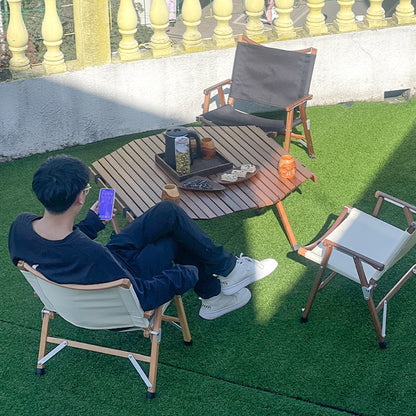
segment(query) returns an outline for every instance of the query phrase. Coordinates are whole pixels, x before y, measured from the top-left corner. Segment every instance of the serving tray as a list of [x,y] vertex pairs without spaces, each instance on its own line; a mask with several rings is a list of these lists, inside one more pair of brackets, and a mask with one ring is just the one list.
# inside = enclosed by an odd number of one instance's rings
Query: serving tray
[[178,175],[175,169],[168,165],[164,159],[165,153],[155,154],[155,161],[164,172],[168,174],[171,178],[175,179],[181,182],[189,178],[196,176],[208,176],[215,173],[227,171],[233,167],[233,164],[230,162],[223,156],[217,152],[214,158],[208,160],[204,160],[200,158],[194,159],[190,167],[190,173],[183,175]]

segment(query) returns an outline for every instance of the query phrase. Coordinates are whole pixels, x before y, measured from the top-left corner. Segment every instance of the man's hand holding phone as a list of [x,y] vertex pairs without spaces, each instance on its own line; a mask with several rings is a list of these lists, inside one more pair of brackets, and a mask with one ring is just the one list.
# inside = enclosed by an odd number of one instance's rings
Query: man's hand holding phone
[[104,223],[106,223],[111,220],[115,212],[114,206],[115,192],[113,189],[104,188],[100,190],[99,200],[91,208],[99,217]]

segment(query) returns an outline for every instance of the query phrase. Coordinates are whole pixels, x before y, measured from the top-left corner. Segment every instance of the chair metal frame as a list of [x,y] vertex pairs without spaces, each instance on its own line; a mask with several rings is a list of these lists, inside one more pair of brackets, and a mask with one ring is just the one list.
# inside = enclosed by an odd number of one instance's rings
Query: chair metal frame
[[[288,152],[290,151],[290,147],[291,139],[298,139],[308,150],[309,157],[312,158],[316,157],[312,142],[310,131],[310,120],[307,119],[306,112],[306,104],[314,97],[310,94],[307,95],[286,106],[286,124],[284,145],[284,149]],[[213,123],[205,118],[204,116],[209,110],[211,99],[211,95],[214,90],[217,93],[220,107],[224,106],[227,104],[234,106],[234,98],[229,96],[226,102],[225,96],[224,87],[232,84],[232,79],[228,79],[204,89],[203,94],[204,94],[203,113],[201,116],[197,117],[198,120],[207,125],[212,125]],[[302,126],[304,130],[304,134],[297,134],[292,131],[294,126],[295,112],[298,108]],[[256,42],[243,35],[239,35],[238,42],[246,42],[253,45],[261,45]],[[318,49],[311,47],[310,48],[293,51],[300,53],[306,53],[316,55]],[[267,132],[270,133],[276,134],[279,132]]]
[[[302,310],[301,323],[307,322],[309,314],[317,293],[325,287],[337,274],[342,274],[331,269],[328,265],[333,252],[338,251],[350,256],[353,260],[362,290],[363,296],[369,309],[371,317],[377,336],[380,348],[384,349],[388,346],[385,340],[386,334],[387,303],[398,291],[416,272],[416,263],[411,267],[397,282],[378,303],[376,307],[373,298],[373,294],[374,290],[377,286],[377,282],[381,276],[401,258],[408,250],[397,251],[397,254],[390,264],[383,264],[358,252],[351,247],[347,247],[331,240],[331,235],[342,223],[346,218],[353,208],[350,206],[345,206],[343,210],[334,223],[324,235],[315,242],[303,247],[299,248],[298,254],[308,258],[308,253],[315,249],[321,243],[325,248],[321,261],[306,304]],[[371,216],[377,218],[383,203],[386,201],[403,209],[408,226],[403,232],[407,234],[416,240],[415,235],[416,223],[413,219],[413,216],[416,212],[416,206],[410,204],[385,193],[378,191],[375,194],[377,201],[375,208]],[[363,264],[369,265],[374,269],[378,271],[377,279],[368,278],[364,270]],[[324,274],[327,268],[332,272],[325,279]],[[383,311],[382,321],[379,320],[379,311]],[[315,261],[310,256],[309,260]],[[416,241],[412,241],[413,246]]]

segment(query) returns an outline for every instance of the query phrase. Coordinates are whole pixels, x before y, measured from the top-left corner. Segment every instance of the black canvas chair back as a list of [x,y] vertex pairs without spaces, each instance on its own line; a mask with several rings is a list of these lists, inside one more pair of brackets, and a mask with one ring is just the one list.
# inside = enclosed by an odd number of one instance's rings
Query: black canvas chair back
[[239,42],[237,46],[232,76],[232,82],[230,92],[230,97],[274,107],[283,108],[307,95],[309,91],[316,55],[271,48],[260,45]]
[[[232,79],[226,80],[204,90],[205,98],[202,115],[196,118],[204,124],[229,125],[254,125],[269,133],[285,135],[285,150],[289,151],[291,139],[298,139],[307,146],[310,158],[315,156],[309,129],[309,121],[306,117],[306,102],[312,98],[309,92],[316,56],[316,49],[312,48],[300,51],[289,51],[263,46],[241,36],[237,45],[232,75]],[[217,91],[220,107],[210,111],[211,97],[211,91]],[[223,86],[230,85],[228,103],[225,102]],[[304,134],[292,132],[293,128],[302,123]]]

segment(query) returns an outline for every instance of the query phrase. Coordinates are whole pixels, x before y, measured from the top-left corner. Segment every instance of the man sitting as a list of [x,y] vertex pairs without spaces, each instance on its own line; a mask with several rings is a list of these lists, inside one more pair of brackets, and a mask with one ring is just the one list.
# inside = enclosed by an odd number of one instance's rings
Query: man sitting
[[278,265],[275,259],[257,261],[241,255],[237,258],[221,246],[216,246],[206,233],[177,205],[168,201],[161,202],[137,218],[120,233],[113,236],[105,246],[93,240],[97,237],[97,233],[105,227],[106,221],[99,220],[98,211],[98,201],[94,203],[84,219],[74,226],[75,218],[83,206],[90,188],[88,167],[77,158],[62,155],[47,159],[33,176],[32,189],[45,209],[43,217],[29,213],[21,213],[11,225],[9,236],[9,253],[15,265],[21,259],[36,268],[49,279],[58,283],[90,284],[107,282],[126,277],[130,279],[143,309],[151,310],[192,288],[203,301],[199,314],[204,319],[214,319],[243,306],[251,299],[251,293],[245,286],[272,273]]

